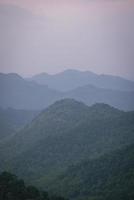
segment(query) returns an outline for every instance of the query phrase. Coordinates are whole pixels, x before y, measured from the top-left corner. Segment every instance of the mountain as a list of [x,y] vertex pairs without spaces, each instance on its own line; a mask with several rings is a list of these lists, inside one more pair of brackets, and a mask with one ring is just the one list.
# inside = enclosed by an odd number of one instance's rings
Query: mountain
[[83,71],[73,70],[69,69],[71,70],[66,70],[60,73],[53,75],[48,74],[46,73],[42,73],[34,76],[29,80],[33,80],[40,84],[44,84],[49,86],[51,88],[62,91],[66,92],[67,91],[72,90],[85,85],[95,85],[93,86],[104,88],[116,90],[134,91],[134,82],[129,80],[127,80],[121,77],[109,75],[99,75],[89,71]]
[[3,142],[0,146],[0,154],[1,160],[0,169],[12,171],[21,176],[24,176],[26,180],[37,184],[40,186],[48,186],[51,181],[59,174],[71,165],[78,163],[83,160],[97,158],[104,154],[130,144],[134,141],[134,112],[124,112],[116,109],[105,104],[96,104],[90,107],[89,107],[84,104],[71,99],[64,99],[53,104],[42,112],[29,124],[8,141]]
[[80,87],[68,92],[63,96],[75,99],[78,101],[81,101],[90,106],[91,105],[95,103],[103,103],[108,104],[119,109],[128,111],[130,110],[134,110],[134,90],[133,92],[127,91],[123,92],[125,91],[114,90],[102,88],[96,87],[92,85],[88,85]]
[[[1,95],[0,100],[0,106],[3,108],[12,107],[18,109],[39,110],[43,109],[52,104],[57,100],[63,99],[66,98],[72,98],[78,101],[82,101],[84,103],[88,105],[91,105],[95,103],[103,103],[108,104],[117,108],[120,109],[128,111],[130,110],[134,110],[134,91],[124,91],[108,89],[98,87],[91,85],[85,85],[77,88],[68,92],[60,92],[50,88],[44,85],[40,85],[33,81],[29,81],[24,79],[18,75],[16,74],[0,74],[0,91]],[[69,80],[67,81],[70,86],[73,85],[71,79],[74,81],[76,79],[73,79],[71,75]],[[72,73],[72,71],[67,71],[63,73],[66,76],[69,72]],[[67,85],[66,80],[65,83],[59,85],[65,86]],[[60,74],[57,80],[61,81]],[[96,75],[92,74],[92,78]],[[78,74],[81,73],[82,72],[78,72]],[[75,70],[73,73],[75,74]],[[77,80],[75,83],[77,84]]]
[[0,77],[0,91],[1,95],[0,100],[0,105],[3,109],[4,108],[10,107],[18,109],[39,110],[46,107],[52,103],[54,103],[54,101],[59,99],[60,95],[61,95],[60,92],[50,89],[46,86],[40,85],[34,82],[30,82],[23,79],[23,78],[16,74],[10,73],[12,74],[2,74],[1,72]]
[[5,138],[11,135],[16,132],[16,131],[20,129],[27,124],[31,122],[34,117],[40,112],[38,111],[22,110],[18,110],[10,108],[6,109],[4,109],[0,108],[0,140]]
[[56,193],[64,195],[70,199],[85,200],[85,199],[90,200],[130,200],[134,199],[134,193],[133,189],[134,185],[134,146],[133,144],[120,150],[115,151],[105,155],[97,159],[92,160],[88,160],[80,163],[69,168],[54,181],[50,187]]

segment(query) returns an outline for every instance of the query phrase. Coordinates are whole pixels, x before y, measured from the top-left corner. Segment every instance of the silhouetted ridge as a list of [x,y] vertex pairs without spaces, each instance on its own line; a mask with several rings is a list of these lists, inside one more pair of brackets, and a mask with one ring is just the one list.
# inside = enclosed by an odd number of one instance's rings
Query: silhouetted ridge
[[[95,84],[95,82],[89,82],[95,75],[90,72],[82,72],[69,70],[58,74],[54,75],[45,74],[37,75],[35,79],[24,79],[18,75],[13,73],[9,74],[0,74],[0,92],[1,90],[0,97],[1,95],[0,102],[0,106],[3,108],[12,107],[18,109],[42,110],[42,109],[46,108],[53,103],[58,100],[68,98],[85,103],[86,105],[90,106],[98,102],[107,104],[112,106],[121,110],[128,111],[134,109],[134,92],[129,90],[127,91],[123,91],[117,90],[116,85],[119,86],[118,82],[113,89],[113,87],[107,88],[103,86],[108,86],[108,83],[103,84]],[[63,87],[63,92],[57,91]],[[124,83],[126,87],[124,85],[124,90],[128,86]],[[55,88],[56,85],[56,90],[51,88]],[[132,83],[130,84],[132,88]]]
[[7,79],[7,80],[10,79],[8,80],[12,79],[13,80],[14,79],[19,80],[23,80],[23,78],[19,75],[16,73],[10,73],[6,74],[4,73],[0,73],[0,78]]
[[69,109],[73,111],[77,111],[76,112],[81,110],[88,111],[89,113],[93,111],[95,111],[99,113],[99,112],[101,113],[103,111],[119,113],[124,112],[122,111],[121,111],[107,104],[103,103],[96,103],[91,106],[87,106],[87,105],[81,102],[77,101],[73,99],[65,98],[67,99],[64,99],[57,101],[46,109],[45,108],[44,112],[48,110],[50,111],[50,110],[52,111],[53,109],[53,112],[57,110],[57,112],[60,108],[60,110],[63,109],[64,111]]
[[63,91],[67,91],[75,89],[78,87],[83,86],[89,84],[95,85],[97,87],[111,89],[118,90],[122,90],[133,91],[134,89],[134,82],[132,81],[127,80],[121,77],[109,75],[102,75],[96,74],[90,71],[82,71],[71,69],[69,69],[62,72],[55,74],[51,75],[45,74],[44,73],[33,76],[31,79],[37,81],[38,83],[47,84],[52,88]]
[[40,110],[44,108],[45,108],[53,103],[57,100],[61,98],[62,94],[59,92],[52,89],[50,89],[44,85],[37,84],[36,82],[32,81],[28,81],[16,74],[2,74],[1,72],[0,77],[0,97],[1,95],[0,101],[0,105],[2,108],[13,107],[11,108],[30,110]]

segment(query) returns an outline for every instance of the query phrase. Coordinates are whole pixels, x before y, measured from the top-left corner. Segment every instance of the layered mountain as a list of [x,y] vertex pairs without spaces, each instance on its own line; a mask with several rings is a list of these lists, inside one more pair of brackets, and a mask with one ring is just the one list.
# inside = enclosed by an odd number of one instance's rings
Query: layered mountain
[[4,170],[7,169],[25,177],[26,180],[33,182],[41,186],[47,186],[51,185],[51,181],[55,179],[61,172],[68,168],[68,166],[76,164],[83,160],[99,158],[98,157],[113,150],[119,149],[134,142],[134,112],[124,112],[116,109],[105,104],[96,104],[90,107],[89,107],[84,104],[71,99],[65,99],[55,103],[41,113],[28,125],[13,137],[11,139],[0,145],[0,150],[1,164],[0,168]]
[[[46,85],[41,85],[33,81],[29,81],[24,79],[18,75],[16,74],[0,74],[0,90],[1,94],[0,101],[0,106],[3,108],[12,107],[17,109],[40,110],[45,108],[56,101],[65,98],[73,98],[76,100],[81,101],[87,105],[91,105],[95,103],[103,103],[108,104],[117,108],[120,109],[128,111],[129,110],[134,110],[134,91],[124,91],[108,89],[98,87],[91,85],[87,85],[80,87],[77,88],[68,92],[60,92],[53,89],[50,89],[51,83],[48,88]],[[72,81],[68,80],[68,84],[72,85]],[[60,85],[66,86],[66,80],[65,83]]]
[[40,111],[21,110],[11,109],[13,108],[4,109],[0,108],[0,140],[5,138],[11,135],[22,128],[24,126],[32,121],[39,112]]
[[30,82],[23,79],[23,78],[16,74],[2,74],[1,72],[0,77],[0,94],[1,92],[0,99],[0,106],[4,108],[10,107],[18,109],[38,110],[46,107],[52,103],[54,103],[54,101],[60,98],[60,92],[50,89],[46,86],[42,85],[40,85],[34,82]]
[[80,87],[68,92],[63,96],[75,99],[78,101],[81,101],[90,106],[91,105],[92,105],[95,103],[103,103],[108,104],[119,109],[128,111],[130,110],[134,110],[134,92],[126,91],[113,90],[109,89],[102,88],[96,87],[92,85],[88,85]]
[[127,80],[121,77],[109,75],[99,75],[94,73],[90,71],[83,71],[73,70],[69,69],[71,70],[66,70],[60,73],[52,75],[46,73],[42,73],[34,76],[29,80],[33,80],[37,82],[38,83],[48,85],[52,88],[57,90],[66,91],[72,90],[85,85],[93,85],[97,87],[99,87],[116,90],[121,90],[134,91],[134,82],[132,81]]

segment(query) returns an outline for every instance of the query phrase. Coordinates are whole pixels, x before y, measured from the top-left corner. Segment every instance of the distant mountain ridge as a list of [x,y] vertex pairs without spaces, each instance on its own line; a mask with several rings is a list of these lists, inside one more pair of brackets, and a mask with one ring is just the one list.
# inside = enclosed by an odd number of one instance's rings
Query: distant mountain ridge
[[[72,90],[64,92],[59,91],[51,88],[51,84],[46,85],[40,84],[32,80],[30,81],[21,77],[18,75],[13,73],[9,74],[4,74],[0,73],[0,107],[5,108],[11,107],[16,109],[41,110],[47,107],[55,102],[55,101],[66,98],[72,98],[78,101],[81,101],[89,106],[95,103],[105,103],[122,110],[129,111],[134,110],[134,90],[131,91],[129,90],[124,91],[128,84],[127,85],[124,83],[125,86],[121,85],[125,89],[123,90],[112,89],[106,88],[112,83],[108,82],[105,86],[107,87],[101,87],[102,85],[97,86],[89,84],[80,86]],[[82,72],[88,79],[83,78],[81,79],[81,72],[73,71],[68,70],[61,74],[54,76],[56,77],[55,81],[55,87],[58,83],[60,87],[64,87],[68,86],[71,88],[78,85],[78,80],[81,80],[81,84],[85,84],[85,80],[89,80],[88,73],[93,77],[97,77],[93,73],[89,72]],[[119,84],[116,84],[117,81],[113,83],[113,87],[115,86],[119,87]],[[133,82],[128,82],[132,89]],[[74,75],[69,76],[70,73]],[[60,81],[62,76],[62,82]],[[63,74],[65,76],[63,79]]]
[[119,109],[128,111],[130,110],[134,110],[134,91],[130,92],[131,91],[123,91],[110,89],[104,88],[100,88],[93,85],[86,85],[77,88],[71,91],[65,93],[64,97],[72,98],[78,100],[76,101],[81,101],[90,106],[96,103],[104,103],[112,106]]
[[33,80],[40,84],[50,85],[49,86],[49,87],[57,90],[64,91],[66,92],[67,91],[75,89],[78,87],[90,84],[91,85],[95,85],[93,86],[104,88],[116,90],[121,90],[134,91],[134,82],[118,76],[109,75],[105,75],[103,74],[99,75],[90,71],[81,71],[75,70],[69,69],[71,70],[66,70],[60,73],[52,75],[46,73],[42,73],[34,76],[29,80]]
[[1,92],[0,99],[0,106],[4,108],[10,107],[18,109],[38,110],[40,110],[48,106],[53,103],[61,97],[61,93],[55,90],[51,89],[44,85],[40,85],[33,81],[27,81],[18,75],[13,73],[9,74],[2,74],[1,72],[0,77],[0,94]]

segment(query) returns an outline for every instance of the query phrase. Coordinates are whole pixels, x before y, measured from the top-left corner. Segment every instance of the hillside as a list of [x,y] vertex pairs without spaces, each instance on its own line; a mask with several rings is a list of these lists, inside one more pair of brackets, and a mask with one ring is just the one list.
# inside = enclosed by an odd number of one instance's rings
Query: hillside
[[[70,99],[66,99],[57,102],[45,110],[28,125],[7,142],[0,145],[1,169],[5,170],[5,168],[25,177],[29,181],[35,182],[41,186],[49,183],[50,179],[53,179],[70,165],[78,163],[83,160],[96,158],[111,151],[133,143],[134,139],[134,112],[123,112],[104,104],[96,104],[91,107],[89,107],[82,103]],[[47,176],[43,176],[43,174],[47,174]]]
[[33,118],[37,115],[39,111],[22,110],[18,110],[10,108],[6,109],[4,109],[0,108],[0,140],[5,138],[11,135],[16,132],[16,131],[20,129],[27,124],[31,122]]
[[98,159],[85,161],[69,168],[68,170],[58,177],[56,181],[52,183],[51,188],[52,189],[58,193],[70,198],[73,199],[86,200],[84,199],[93,200],[130,200],[134,199],[134,193],[133,189],[134,185],[134,145],[129,146],[101,157]]

